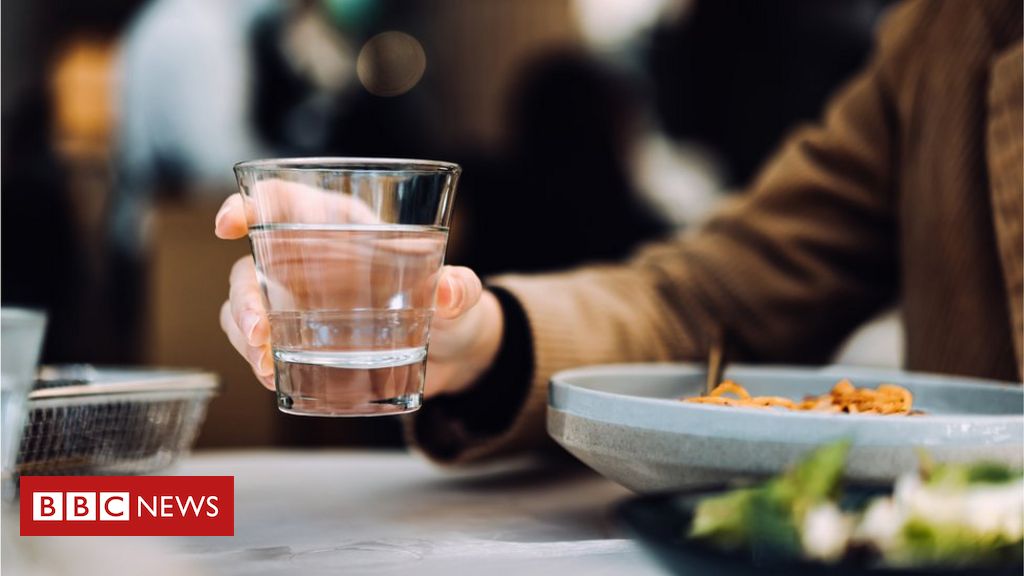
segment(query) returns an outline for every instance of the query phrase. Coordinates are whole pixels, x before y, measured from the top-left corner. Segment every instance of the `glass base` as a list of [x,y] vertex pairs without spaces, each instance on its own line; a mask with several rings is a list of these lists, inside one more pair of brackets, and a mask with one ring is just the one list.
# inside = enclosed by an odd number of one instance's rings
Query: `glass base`
[[403,365],[374,368],[351,368],[315,364],[291,362],[275,358],[275,378],[279,411],[294,415],[336,417],[353,417],[403,414],[417,410],[422,405],[426,359]]
[[417,411],[422,406],[422,396],[418,395],[414,396],[389,399],[387,401],[394,403],[390,405],[380,404],[365,405],[342,409],[329,409],[317,408],[313,410],[296,410],[292,408],[286,408],[287,401],[278,393],[278,408],[280,412],[291,415],[298,416],[337,418],[349,418],[387,416],[406,414]]

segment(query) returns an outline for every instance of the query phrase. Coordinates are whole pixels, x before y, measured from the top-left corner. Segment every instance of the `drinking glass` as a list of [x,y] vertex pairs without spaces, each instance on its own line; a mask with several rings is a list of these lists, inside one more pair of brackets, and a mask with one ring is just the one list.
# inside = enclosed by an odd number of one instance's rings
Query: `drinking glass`
[[290,414],[328,416],[367,416],[410,412],[421,406],[430,326],[440,270],[443,264],[456,185],[461,169],[455,164],[433,161],[355,158],[309,158],[242,162],[234,167],[244,203],[253,255],[270,324],[278,408]]
[[27,309],[3,307],[0,311],[0,376],[0,417],[2,421],[2,440],[0,444],[2,463],[2,490],[4,500],[10,500],[14,493],[13,476],[24,428],[28,395],[31,390],[42,345],[46,322],[46,313]]

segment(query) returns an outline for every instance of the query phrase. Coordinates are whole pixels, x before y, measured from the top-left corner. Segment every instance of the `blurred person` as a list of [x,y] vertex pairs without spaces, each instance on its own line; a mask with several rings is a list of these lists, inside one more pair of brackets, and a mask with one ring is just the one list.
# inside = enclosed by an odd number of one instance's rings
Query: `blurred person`
[[[72,209],[67,193],[66,175],[50,137],[53,132],[54,114],[46,69],[56,50],[58,39],[32,27],[39,18],[32,5],[14,2],[3,21],[3,54],[5,71],[3,81],[2,184],[3,192],[2,229],[2,302],[4,306],[26,306],[47,310],[53,323],[63,324],[74,311],[75,278],[81,278],[83,259],[74,242]],[[67,355],[69,342],[63,341],[65,334],[58,330],[49,329],[46,348],[47,358]],[[38,235],[33,223],[45,220],[54,225],[49,234]],[[21,60],[12,57],[26,47],[31,47]],[[24,241],[34,239],[31,251],[25,248]]]
[[830,93],[862,65],[870,49],[874,26],[891,0],[705,0],[573,0],[574,10],[586,43],[597,57],[618,67],[644,88],[651,101],[652,117],[638,143],[632,169],[641,192],[673,223],[686,226],[702,223],[724,197],[746,183],[792,125],[817,118]]
[[393,24],[406,12],[387,2],[368,0],[292,1],[156,0],[132,23],[123,43],[121,66],[119,192],[113,216],[114,236],[126,254],[139,254],[144,248],[144,214],[157,194],[210,194],[222,198],[234,185],[229,167],[236,162],[259,157],[287,155],[336,155],[342,154],[415,155],[422,149],[416,144],[431,132],[418,121],[424,114],[410,112],[409,98],[382,98],[368,92],[356,79],[356,48],[381,26]]
[[[51,327],[47,332],[44,356],[45,361],[81,360],[75,343],[76,337],[66,329],[74,324],[76,309],[76,296],[81,292],[84,274],[84,256],[75,240],[72,209],[66,193],[66,174],[49,140],[52,116],[47,108],[48,100],[45,94],[39,94],[32,105],[19,106],[17,114],[5,119],[2,143],[4,169],[2,173],[3,201],[2,246],[3,306],[31,307],[47,311]],[[52,227],[47,234],[39,234],[33,227],[44,220]]]
[[[105,283],[87,245],[91,239],[83,229],[81,209],[72,194],[81,171],[63,139],[67,112],[61,99],[60,65],[85,45],[96,46],[112,42],[138,4],[138,0],[112,0],[101,3],[57,3],[45,0],[4,1],[3,42],[2,178],[3,198],[2,223],[2,302],[4,306],[25,306],[47,311],[48,323],[41,361],[48,363],[85,362],[120,362],[133,360],[131,345],[134,339],[118,332],[124,320],[119,309],[110,305],[108,294],[98,293]],[[77,100],[76,119],[95,124],[103,123],[94,101]],[[88,329],[92,338],[81,338],[81,330]],[[46,234],[39,233],[40,222],[46,222]],[[98,173],[103,167],[93,165]]]
[[[338,118],[354,107],[350,94],[359,94],[362,99],[380,100],[363,90],[356,78],[354,44],[384,23],[380,0],[155,0],[148,3],[129,24],[119,50],[116,186],[108,213],[111,272],[119,305],[115,313],[138,322],[143,314],[151,213],[157,200],[221,200],[235,188],[230,166],[239,161],[260,157],[299,154],[325,155],[338,152],[331,139],[342,133],[345,138],[381,134],[374,126],[367,126],[367,110],[353,111],[359,121]],[[391,141],[407,142],[392,131]]]
[[122,42],[120,61],[118,192],[112,214],[113,235],[119,248],[126,254],[137,255],[143,250],[142,227],[145,213],[160,188],[181,187],[212,192],[228,189],[232,184],[230,172],[224,168],[242,159],[260,156],[265,149],[251,125],[249,96],[252,71],[248,35],[258,19],[277,4],[271,0],[241,2],[193,0],[158,0],[145,7],[128,28]]
[[[640,133],[641,107],[638,95],[618,76],[595,60],[582,53],[548,54],[528,65],[511,94],[505,129],[510,133],[507,149],[497,160],[468,159],[460,186],[460,237],[465,239],[463,251],[453,261],[469,266],[481,274],[555,270],[593,261],[611,261],[623,258],[638,245],[669,234],[670,224],[651,210],[635,191],[629,160]],[[523,235],[524,225],[533,231]]]
[[[392,51],[394,44],[374,42],[384,35],[393,35],[396,30],[415,29],[419,8],[415,5],[388,0],[327,0],[320,2],[302,2],[291,17],[269,14],[258,21],[253,31],[251,45],[254,67],[251,117],[256,133],[277,155],[298,156],[415,156],[432,147],[437,129],[429,120],[431,114],[422,90],[416,90],[418,80],[398,88],[378,85],[371,81],[385,82],[394,74],[412,73],[417,64],[425,67],[425,62],[411,63]],[[358,74],[360,58],[365,69],[363,77]]]
[[722,164],[730,186],[745,186],[792,126],[818,117],[830,93],[861,67],[869,53],[876,24],[891,0],[694,0],[683,10],[676,10],[654,25],[649,41],[642,51],[643,68],[650,77],[656,109],[665,131],[674,139],[700,144]]
[[257,17],[275,6],[273,0],[238,2],[219,0],[156,0],[143,5],[124,29],[115,59],[115,136],[113,160],[114,179],[109,201],[105,207],[108,291],[114,306],[105,316],[117,325],[121,346],[132,349],[134,362],[142,355],[149,250],[148,225],[157,199],[207,193],[218,200],[229,194],[231,182],[227,166],[240,159],[259,155],[264,146],[255,136],[248,120],[251,67],[246,46],[248,30]]
[[[1022,373],[1022,245],[1024,141],[1022,11],[1018,1],[992,0],[981,2],[914,1],[900,6],[887,18],[875,53],[867,65],[832,98],[821,124],[796,131],[751,184],[750,192],[695,233],[652,244],[621,264],[592,266],[554,274],[500,276],[489,280],[487,290],[469,268],[448,267],[440,281],[428,360],[426,405],[410,419],[408,433],[417,446],[438,462],[461,462],[546,443],[544,420],[548,380],[555,371],[585,364],[689,360],[706,357],[709,335],[726,329],[732,336],[736,357],[755,362],[815,363],[825,361],[847,332],[890,302],[900,299],[905,314],[907,369],[1019,381]],[[232,269],[230,299],[221,310],[222,327],[266,387],[273,387],[269,330],[251,258],[244,258]],[[244,238],[247,224],[240,196],[229,197],[214,223],[221,238]]]

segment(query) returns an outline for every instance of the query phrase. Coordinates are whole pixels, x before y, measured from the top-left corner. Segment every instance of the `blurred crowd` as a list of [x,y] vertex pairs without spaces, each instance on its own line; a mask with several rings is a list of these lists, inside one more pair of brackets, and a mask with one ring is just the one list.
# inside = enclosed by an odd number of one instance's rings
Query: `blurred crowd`
[[[215,269],[213,253],[183,230],[213,226],[210,208],[235,190],[230,165],[247,158],[280,156],[361,156],[422,157],[459,162],[464,168],[448,261],[471,266],[481,274],[559,269],[585,262],[620,259],[640,244],[698,223],[716,204],[748,181],[785,133],[798,123],[816,118],[827,96],[866,59],[885,0],[431,0],[416,3],[393,0],[104,0],[73,4],[44,0],[6,1],[3,23],[2,244],[3,303],[45,308],[51,316],[44,362],[191,363],[230,373],[180,351],[205,338],[220,338],[215,315],[198,312],[207,300],[216,307],[224,297],[223,274],[215,274],[188,296],[205,324],[175,331],[182,316],[179,277]],[[382,442],[395,441],[395,429],[371,434]],[[287,441],[302,442],[305,433],[292,427]]]

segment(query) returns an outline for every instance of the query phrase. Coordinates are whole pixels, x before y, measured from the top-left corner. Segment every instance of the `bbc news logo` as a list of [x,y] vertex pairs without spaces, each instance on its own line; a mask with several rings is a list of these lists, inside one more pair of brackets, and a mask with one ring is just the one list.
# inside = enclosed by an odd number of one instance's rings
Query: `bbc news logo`
[[167,495],[147,497],[137,496],[133,501],[130,492],[33,492],[32,521],[129,521],[132,516],[131,509],[132,501],[137,505],[135,516],[139,517],[168,518],[205,515],[210,518],[216,518],[220,512],[218,504],[219,495],[201,496],[197,500],[192,496],[183,497]]
[[73,477],[21,477],[20,532],[22,536],[127,535],[154,536],[232,536],[234,532],[234,478],[229,476]]

